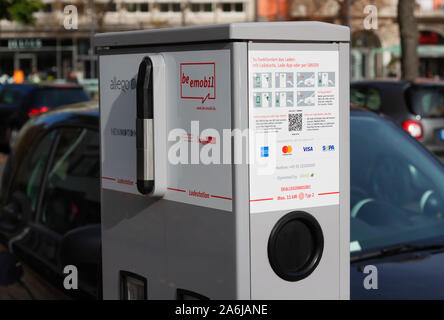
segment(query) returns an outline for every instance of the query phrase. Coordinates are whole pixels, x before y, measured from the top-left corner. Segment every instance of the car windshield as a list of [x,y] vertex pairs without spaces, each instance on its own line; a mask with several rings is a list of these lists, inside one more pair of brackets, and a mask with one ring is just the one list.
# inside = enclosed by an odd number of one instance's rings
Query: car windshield
[[354,111],[351,119],[351,253],[378,250],[385,247],[444,236],[444,167],[419,144],[392,123],[376,116],[371,116],[363,112]]
[[432,86],[428,87],[422,86],[417,86],[410,88],[407,94],[410,102],[412,111],[417,114],[423,117],[430,118],[440,117],[444,117],[444,86]]
[[42,88],[44,89],[37,90],[33,98],[33,105],[38,106],[47,106],[52,108],[60,106],[89,100],[87,95],[81,88],[77,89],[48,88]]

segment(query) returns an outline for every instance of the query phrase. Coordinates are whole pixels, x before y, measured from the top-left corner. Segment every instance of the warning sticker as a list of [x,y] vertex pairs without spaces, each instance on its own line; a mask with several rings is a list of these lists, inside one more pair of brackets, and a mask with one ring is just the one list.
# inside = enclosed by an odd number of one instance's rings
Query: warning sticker
[[253,213],[339,204],[339,112],[338,89],[339,56],[338,51],[287,51],[249,50],[249,110],[250,146],[250,211]]

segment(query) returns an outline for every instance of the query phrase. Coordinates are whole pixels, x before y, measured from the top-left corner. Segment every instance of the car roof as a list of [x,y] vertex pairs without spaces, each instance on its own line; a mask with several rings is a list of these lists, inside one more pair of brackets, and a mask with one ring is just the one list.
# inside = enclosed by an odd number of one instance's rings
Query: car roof
[[65,126],[88,127],[92,129],[98,130],[99,126],[99,110],[97,101],[88,101],[62,106],[58,108],[31,119],[25,124],[27,131],[33,131],[37,130],[39,132],[52,130],[52,128]]

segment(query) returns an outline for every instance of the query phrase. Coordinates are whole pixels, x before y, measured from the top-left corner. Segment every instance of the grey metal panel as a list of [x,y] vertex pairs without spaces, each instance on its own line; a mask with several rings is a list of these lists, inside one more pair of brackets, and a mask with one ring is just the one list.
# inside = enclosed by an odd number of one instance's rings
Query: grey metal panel
[[[236,256],[236,299],[251,299],[250,284],[250,239],[249,202],[248,196],[249,192],[248,161],[243,161],[242,164],[232,164],[233,196],[233,213],[235,214]],[[243,131],[248,128],[248,74],[244,67],[248,65],[247,54],[247,43],[233,43],[232,54],[231,76],[232,82],[231,88],[232,92],[232,128]],[[248,134],[242,141],[244,148],[236,147],[232,138],[232,163],[236,157],[235,152],[241,150],[248,150]],[[248,152],[244,152],[243,156],[248,157]]]
[[279,22],[239,23],[223,24],[203,26],[196,26],[177,28],[171,28],[152,30],[144,30],[120,32],[104,33],[95,35],[94,40],[94,46],[109,47],[165,44],[233,40],[288,41],[304,41],[309,42],[322,41],[326,42],[341,41],[348,42],[350,39],[350,32],[348,27],[320,22],[309,21],[311,22]]
[[339,110],[340,126],[339,130],[340,138],[340,153],[339,157],[340,169],[340,222],[340,295],[340,299],[350,299],[350,250],[349,246],[350,240],[350,108],[349,93],[350,87],[349,83],[350,72],[349,67],[350,45],[346,43],[339,43],[339,70],[340,68],[339,81],[340,94],[339,97]]
[[[102,230],[103,294],[104,299],[119,299],[119,271],[123,270],[133,272],[147,278],[149,299],[176,299],[176,288],[190,290],[213,299],[235,299],[239,294],[236,289],[237,257],[245,252],[236,252],[236,241],[244,241],[244,235],[237,237],[235,233],[236,215],[228,211],[214,209],[188,204],[109,190],[102,188],[101,196]],[[191,50],[201,51],[204,46],[189,46],[138,48],[111,50],[107,53],[118,53],[143,52],[147,54],[157,52],[163,52],[169,65],[176,65],[168,53],[174,51],[184,51],[184,55]],[[230,49],[233,44],[218,43],[205,45],[205,49]],[[171,67],[167,73],[168,80],[172,82],[177,81],[176,67]],[[242,278],[248,265],[243,264],[239,274]],[[240,247],[245,248],[248,244]]]
[[180,288],[190,290],[213,299],[234,299],[236,292],[234,275],[235,271],[235,256],[234,215],[225,211],[165,200],[154,200],[148,197],[129,194],[110,190],[102,189],[102,210],[103,299],[119,299],[119,271],[123,270],[133,272],[146,278],[148,285],[148,299],[176,299],[176,289]]

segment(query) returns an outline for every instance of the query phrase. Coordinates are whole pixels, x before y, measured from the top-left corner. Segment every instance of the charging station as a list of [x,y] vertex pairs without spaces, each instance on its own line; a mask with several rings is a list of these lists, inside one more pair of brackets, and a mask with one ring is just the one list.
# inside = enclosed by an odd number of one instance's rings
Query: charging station
[[244,23],[98,34],[95,39],[99,62],[101,152],[101,195],[103,299],[349,299],[349,31],[347,27],[317,22],[273,22],[269,23]]

